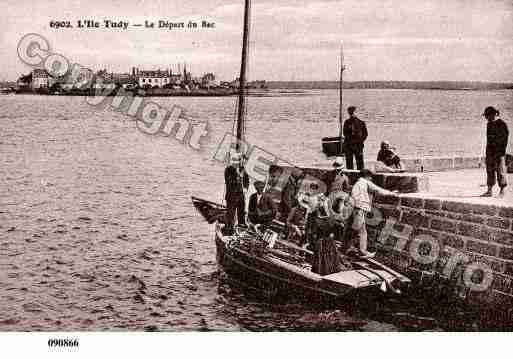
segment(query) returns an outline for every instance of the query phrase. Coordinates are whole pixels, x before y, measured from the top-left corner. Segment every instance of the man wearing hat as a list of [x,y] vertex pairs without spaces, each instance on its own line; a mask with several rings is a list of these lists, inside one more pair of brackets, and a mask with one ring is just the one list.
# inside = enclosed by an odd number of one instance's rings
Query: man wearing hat
[[488,120],[487,127],[486,162],[487,182],[488,190],[481,196],[486,197],[491,197],[493,194],[493,188],[497,181],[500,188],[499,197],[503,197],[505,193],[505,189],[507,185],[506,176],[506,169],[505,158],[508,141],[509,132],[506,123],[501,119],[497,117],[500,113],[494,107],[490,106],[485,108],[483,115]]
[[250,222],[254,224],[267,224],[273,221],[277,213],[277,207],[272,198],[268,194],[264,192],[265,187],[265,183],[261,181],[256,181],[254,185],[256,192],[250,196],[249,202],[248,215]]
[[354,115],[356,107],[350,106],[347,110],[350,117],[345,121],[343,126],[344,144],[344,149],[346,160],[346,167],[349,169],[354,169],[353,164],[353,156],[356,160],[357,169],[361,171],[364,167],[364,160],[363,155],[364,143],[368,136],[368,134],[365,122]]
[[333,166],[334,170],[329,173],[329,177],[326,182],[328,186],[328,194],[332,195],[343,192],[346,194],[350,193],[351,187],[348,177],[341,171],[344,169],[344,161],[342,157],[336,157]]
[[232,235],[236,216],[239,225],[245,225],[245,191],[249,186],[249,175],[245,172],[241,162],[241,156],[238,152],[231,155],[230,164],[225,170],[224,177],[225,175],[225,183],[226,187],[225,198],[227,205],[225,235]]

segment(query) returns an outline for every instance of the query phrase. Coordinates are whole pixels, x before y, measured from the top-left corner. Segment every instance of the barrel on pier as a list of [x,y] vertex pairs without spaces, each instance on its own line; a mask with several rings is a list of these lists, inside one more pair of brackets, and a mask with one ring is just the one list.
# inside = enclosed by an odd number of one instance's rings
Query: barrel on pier
[[322,152],[328,157],[337,156],[341,156],[343,155],[342,150],[342,144],[341,137],[337,136],[338,137],[326,137],[322,138]]

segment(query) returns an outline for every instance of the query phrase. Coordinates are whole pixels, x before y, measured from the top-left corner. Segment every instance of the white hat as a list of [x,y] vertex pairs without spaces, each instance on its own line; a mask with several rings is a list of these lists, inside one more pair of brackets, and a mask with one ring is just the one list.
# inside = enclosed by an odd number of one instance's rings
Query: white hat
[[344,165],[344,161],[342,157],[338,156],[337,158],[336,156],[334,163],[333,162],[333,167],[343,167]]

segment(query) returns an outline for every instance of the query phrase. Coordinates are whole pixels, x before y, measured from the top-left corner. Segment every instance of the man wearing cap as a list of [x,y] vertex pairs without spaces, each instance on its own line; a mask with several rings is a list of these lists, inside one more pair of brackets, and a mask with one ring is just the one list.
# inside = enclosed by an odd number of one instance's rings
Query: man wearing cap
[[506,176],[506,169],[505,158],[508,141],[509,132],[506,123],[501,119],[497,117],[500,112],[490,105],[484,111],[483,116],[488,120],[487,127],[486,163],[487,181],[488,190],[481,196],[486,197],[491,197],[493,194],[493,187],[497,181],[500,188],[499,197],[503,197],[505,193],[505,189],[507,185]]
[[241,155],[235,152],[231,157],[229,166],[225,170],[224,177],[225,175],[225,183],[226,187],[225,198],[227,206],[225,234],[228,235],[232,235],[236,216],[239,225],[245,225],[245,191],[249,186],[249,176],[244,170],[241,164]]
[[347,110],[350,117],[345,121],[343,126],[344,144],[344,150],[346,158],[346,165],[347,169],[354,169],[353,160],[353,156],[356,160],[357,169],[361,171],[364,167],[364,162],[363,153],[364,143],[368,136],[368,134],[365,122],[355,116],[356,107],[350,106]]
[[250,196],[249,203],[248,212],[248,216],[251,223],[256,224],[267,224],[273,221],[277,213],[277,207],[272,198],[268,194],[264,192],[265,183],[261,181],[256,181],[254,185],[256,192]]
[[328,188],[327,194],[331,197],[342,192],[348,194],[351,190],[351,186],[348,178],[342,171],[344,168],[344,161],[342,157],[336,157],[333,166],[334,170],[328,173],[328,177],[326,181]]

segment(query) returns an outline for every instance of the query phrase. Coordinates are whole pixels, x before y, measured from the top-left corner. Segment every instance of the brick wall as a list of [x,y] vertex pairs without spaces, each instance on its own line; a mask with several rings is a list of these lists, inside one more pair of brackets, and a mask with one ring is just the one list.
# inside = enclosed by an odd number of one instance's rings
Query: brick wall
[[[369,241],[378,249],[378,259],[398,270],[409,275],[417,283],[437,281],[451,284],[447,287],[470,302],[506,305],[509,311],[513,306],[513,207],[502,207],[490,205],[482,205],[430,198],[423,198],[411,195],[380,197],[375,199],[375,210],[368,220]],[[465,280],[474,283],[490,283],[486,290],[477,291],[465,284]]]

